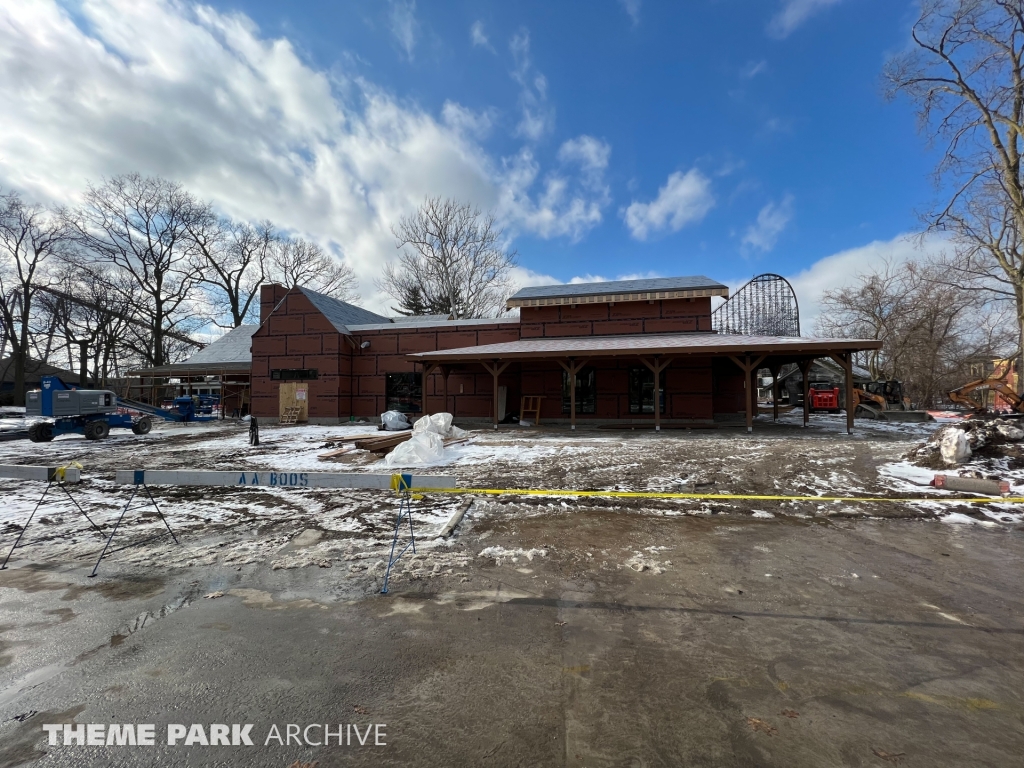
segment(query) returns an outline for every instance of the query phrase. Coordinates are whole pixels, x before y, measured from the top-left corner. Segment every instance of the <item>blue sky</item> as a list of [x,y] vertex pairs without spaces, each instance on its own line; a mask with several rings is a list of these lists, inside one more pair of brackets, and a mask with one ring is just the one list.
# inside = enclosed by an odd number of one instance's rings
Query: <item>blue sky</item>
[[805,303],[880,258],[913,255],[901,237],[921,229],[918,214],[937,196],[930,177],[934,163],[906,102],[885,102],[879,75],[887,56],[905,46],[917,3],[901,0],[594,0],[590,2],[420,2],[376,0],[288,3],[247,0],[198,5],[147,0],[89,0],[62,4],[40,1],[0,11],[0,98],[13,105],[14,121],[0,129],[0,183],[46,200],[72,200],[87,179],[132,169],[176,177],[239,218],[271,217],[287,230],[319,239],[357,268],[370,307],[377,305],[371,279],[393,252],[387,227],[426,194],[452,195],[496,210],[519,253],[524,283],[643,274],[704,274],[734,284],[767,270],[796,278]]
[[[495,126],[484,144],[498,155],[512,155],[522,144],[520,86],[512,40],[529,35],[530,75],[542,75],[547,83],[546,99],[537,109],[549,114],[550,128],[532,144],[542,164],[555,163],[561,142],[583,133],[611,145],[607,177],[611,199],[601,223],[578,240],[523,235],[516,239],[524,265],[566,279],[585,273],[608,275],[650,270],[660,274],[706,270],[731,279],[766,270],[792,272],[823,256],[876,239],[887,239],[918,226],[917,213],[934,195],[929,174],[933,166],[907,103],[885,101],[879,75],[886,57],[905,44],[916,3],[887,0],[850,0],[820,7],[790,30],[771,26],[787,4],[746,0],[634,3],[635,21],[622,2],[451,2],[387,3],[376,1],[303,3],[300,11],[274,2],[216,3],[221,9],[245,11],[268,34],[289,36],[320,66],[350,69],[436,114],[452,99],[473,110],[497,110]],[[672,231],[671,225],[637,243],[619,213],[633,201],[651,201],[672,173],[696,168],[711,180],[715,204],[701,220]],[[790,218],[770,249],[771,236],[746,246],[742,239],[767,204]],[[487,40],[473,43],[474,26]]]

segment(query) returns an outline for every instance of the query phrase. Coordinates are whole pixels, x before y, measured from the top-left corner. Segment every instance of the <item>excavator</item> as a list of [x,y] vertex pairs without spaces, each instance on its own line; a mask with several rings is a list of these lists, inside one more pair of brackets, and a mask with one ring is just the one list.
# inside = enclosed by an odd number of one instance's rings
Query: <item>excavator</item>
[[958,405],[962,405],[977,413],[983,413],[988,410],[986,404],[970,395],[977,391],[994,390],[1000,394],[1014,413],[1024,413],[1024,400],[1003,378],[997,377],[974,380],[947,393],[950,400]]

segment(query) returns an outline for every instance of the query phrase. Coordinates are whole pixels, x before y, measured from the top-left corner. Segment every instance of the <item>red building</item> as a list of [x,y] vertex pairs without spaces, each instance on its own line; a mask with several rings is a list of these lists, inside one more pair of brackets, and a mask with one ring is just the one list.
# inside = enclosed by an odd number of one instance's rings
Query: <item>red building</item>
[[707,423],[724,414],[752,413],[752,376],[762,367],[776,372],[785,363],[809,364],[816,357],[831,357],[848,369],[852,351],[877,347],[875,341],[749,336],[714,333],[711,324],[711,297],[729,295],[725,286],[703,277],[683,277],[525,288],[508,300],[509,309],[519,308],[520,318],[454,321],[443,317],[389,318],[303,288],[262,287],[260,327],[252,337],[252,412],[257,416],[278,416],[286,406],[300,405],[304,417],[319,423],[334,423],[354,417],[376,417],[387,409],[416,414],[449,411],[459,419],[502,420],[519,411],[521,397],[540,397],[540,421]]

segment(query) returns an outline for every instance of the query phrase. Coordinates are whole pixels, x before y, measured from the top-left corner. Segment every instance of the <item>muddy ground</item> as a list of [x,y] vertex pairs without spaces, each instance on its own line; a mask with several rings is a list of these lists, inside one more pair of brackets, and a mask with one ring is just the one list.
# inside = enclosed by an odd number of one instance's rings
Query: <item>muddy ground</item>
[[[717,766],[1007,766],[1024,764],[1024,526],[1013,504],[987,508],[938,501],[951,495],[917,485],[922,475],[904,460],[929,428],[877,426],[842,437],[838,423],[822,419],[807,432],[792,424],[764,425],[751,437],[737,430],[651,432],[484,431],[428,473],[456,475],[461,486],[779,494],[916,496],[933,500],[912,503],[479,497],[452,539],[435,536],[462,498],[434,494],[414,503],[419,547],[399,562],[389,596],[378,594],[397,501],[385,493],[154,487],[154,496],[182,544],[165,537],[105,558],[95,579],[88,577],[103,542],[66,503],[46,506],[0,580],[0,766],[179,766],[400,765]],[[322,445],[366,427],[264,429],[262,446],[251,449],[238,425],[162,430],[144,439],[124,436],[99,444],[67,438],[48,445],[0,443],[0,463],[82,462],[87,481],[71,491],[104,527],[119,514],[129,491],[112,483],[115,467],[388,471],[360,453],[321,463]],[[42,724],[65,723],[154,723],[157,746],[48,746]],[[264,743],[271,726],[290,724],[386,724],[386,747]],[[166,746],[167,725],[252,723],[253,746]],[[10,542],[40,491],[4,483],[3,542]],[[160,531],[154,511],[141,504],[127,513],[123,544]]]

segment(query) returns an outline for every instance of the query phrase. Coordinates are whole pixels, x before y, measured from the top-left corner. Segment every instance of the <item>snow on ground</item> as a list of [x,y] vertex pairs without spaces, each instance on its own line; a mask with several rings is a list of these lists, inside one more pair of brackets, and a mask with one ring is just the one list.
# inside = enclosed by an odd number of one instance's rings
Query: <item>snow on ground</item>
[[[778,426],[759,418],[752,436],[740,428],[655,432],[568,431],[555,427],[472,431],[468,442],[446,448],[444,461],[413,473],[454,474],[462,487],[566,489],[567,496],[477,499],[463,529],[471,530],[475,520],[580,514],[590,510],[629,515],[738,515],[767,524],[781,518],[903,516],[998,525],[1024,523],[1021,506],[1003,503],[973,506],[940,503],[956,494],[927,486],[934,472],[913,465],[902,458],[938,425],[857,422],[853,440],[845,435],[845,418],[814,414],[809,430],[802,429],[800,415],[788,414]],[[168,537],[114,556],[128,563],[184,566],[217,563],[241,567],[265,562],[275,568],[340,567],[362,579],[379,577],[390,545],[397,498],[389,492],[252,488],[193,488],[158,486],[151,490],[183,544],[179,548]],[[390,473],[378,456],[358,450],[325,462],[316,457],[376,428],[373,424],[262,426],[260,446],[249,446],[247,424],[229,421],[200,424],[159,423],[146,437],[118,429],[99,443],[71,435],[43,444],[20,441],[0,442],[0,464],[83,464],[86,481],[70,490],[90,515],[108,530],[123,508],[132,488],[113,484],[114,468],[251,469]],[[96,558],[103,541],[59,491],[38,512],[19,555],[86,562]],[[434,537],[464,498],[430,494],[414,504],[420,554],[403,565],[423,578],[438,571],[455,574],[471,553]],[[571,495],[572,489],[804,496],[913,496],[937,501],[876,505],[839,502],[586,498]],[[39,499],[43,485],[0,480],[0,540],[8,547]],[[163,524],[145,498],[137,496],[122,526],[125,542],[159,533]],[[1007,471],[1008,475],[1024,495],[1024,470]],[[653,560],[639,564],[652,569],[665,567]]]

